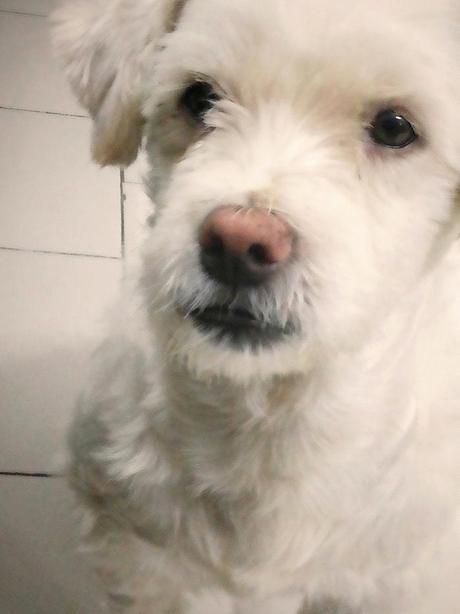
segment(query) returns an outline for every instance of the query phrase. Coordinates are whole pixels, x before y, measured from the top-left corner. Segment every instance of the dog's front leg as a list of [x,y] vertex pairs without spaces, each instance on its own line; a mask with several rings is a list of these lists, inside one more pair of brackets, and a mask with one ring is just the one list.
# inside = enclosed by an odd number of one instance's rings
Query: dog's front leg
[[309,600],[304,602],[300,611],[298,614],[362,614],[361,611],[352,610],[349,606],[335,600],[325,599],[327,600],[321,599],[320,601],[313,603]]
[[107,577],[111,570],[106,568],[99,571],[99,575],[105,584],[106,596],[106,609],[109,614],[186,614],[186,602],[180,586],[171,578],[161,573],[153,573],[148,576],[141,572],[138,578],[132,573],[128,582],[124,581],[117,585],[115,582],[107,582]]
[[301,596],[297,595],[281,595],[279,596],[273,596],[264,599],[258,598],[249,598],[239,599],[235,601],[234,614],[296,614],[299,610],[302,600]]
[[[127,586],[126,584],[118,586],[113,584],[109,587],[106,583],[106,610],[108,614],[185,614],[186,610],[185,599],[180,587],[173,581],[161,574],[156,575],[152,574],[148,579],[144,577],[139,581],[134,580]],[[105,574],[100,572],[101,577]]]
[[88,552],[93,567],[100,581],[104,594],[104,607],[101,613],[114,614],[186,614],[186,590],[184,576],[174,566],[174,562],[163,549],[139,538],[133,533],[125,531],[102,519],[85,539],[85,548]]
[[176,595],[172,592],[168,594],[163,592],[145,599],[136,600],[126,595],[115,593],[110,593],[107,600],[108,612],[111,614],[184,614],[185,610],[184,602],[181,596]]
[[153,594],[151,597],[143,599],[135,599],[126,595],[115,592],[108,594],[107,603],[107,609],[110,614],[184,614],[185,610],[184,602],[181,596],[176,595],[172,592],[168,594],[163,591],[155,596]]

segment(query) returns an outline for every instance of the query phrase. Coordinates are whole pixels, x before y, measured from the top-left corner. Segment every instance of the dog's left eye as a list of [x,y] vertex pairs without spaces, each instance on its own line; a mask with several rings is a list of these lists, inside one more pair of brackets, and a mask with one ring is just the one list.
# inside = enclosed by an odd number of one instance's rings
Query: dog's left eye
[[402,115],[391,109],[385,109],[378,113],[372,122],[369,128],[369,133],[372,139],[376,144],[391,148],[398,149],[404,148],[413,143],[419,137],[411,123]]
[[197,81],[189,86],[182,95],[179,102],[179,106],[187,111],[190,116],[197,122],[199,123],[203,122],[205,116],[219,99],[219,97],[210,84],[202,81]]

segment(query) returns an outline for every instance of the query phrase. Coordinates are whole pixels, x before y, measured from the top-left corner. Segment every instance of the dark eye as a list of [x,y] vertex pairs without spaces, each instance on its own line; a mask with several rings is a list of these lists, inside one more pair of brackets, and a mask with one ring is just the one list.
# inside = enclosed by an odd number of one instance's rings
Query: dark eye
[[180,107],[186,110],[193,119],[198,122],[202,122],[206,114],[213,106],[219,97],[209,83],[198,81],[189,86],[183,93],[179,103]]
[[374,119],[369,129],[369,133],[372,139],[376,144],[391,148],[399,149],[406,147],[419,138],[413,126],[405,117],[391,109],[387,109],[379,112]]

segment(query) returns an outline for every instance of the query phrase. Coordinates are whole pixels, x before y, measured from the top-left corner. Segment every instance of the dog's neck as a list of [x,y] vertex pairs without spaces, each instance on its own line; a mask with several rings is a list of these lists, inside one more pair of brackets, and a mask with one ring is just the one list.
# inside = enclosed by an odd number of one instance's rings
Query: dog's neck
[[238,566],[239,558],[259,569],[273,562],[278,570],[282,569],[287,544],[291,544],[288,565],[294,567],[321,550],[321,545],[335,525],[345,532],[352,530],[354,520],[366,509],[374,509],[380,495],[375,489],[393,489],[398,482],[401,457],[410,453],[411,434],[416,423],[407,370],[401,367],[409,350],[405,350],[388,365],[383,352],[377,357],[364,351],[352,361],[349,356],[335,357],[334,364],[319,367],[304,375],[279,376],[241,386],[219,379],[205,383],[185,372],[171,371],[166,383],[170,410],[174,449],[181,455],[187,490],[194,494],[187,506],[200,505],[213,520],[218,536],[229,535],[223,542],[234,565]]
[[392,318],[376,332],[372,343],[355,351],[334,353],[304,374],[280,375],[238,383],[219,377],[204,380],[176,364],[168,367],[166,381],[166,392],[179,448],[194,452],[187,458],[192,459],[190,470],[200,481],[198,488],[225,491],[231,496],[262,494],[276,483],[283,484],[287,479],[305,481],[305,473],[322,462],[329,463],[334,455],[355,462],[371,448],[380,447],[383,456],[391,456],[409,427],[413,413],[412,388],[411,384],[414,344],[407,326],[417,327],[412,318]]
[[[231,557],[252,561],[256,567],[274,558],[279,571],[288,542],[292,545],[288,563],[295,566],[311,553],[323,551],[321,544],[332,531],[352,532],[358,517],[362,526],[372,518],[382,499],[390,492],[394,505],[408,510],[405,522],[411,523],[411,506],[422,509],[426,486],[417,478],[416,447],[425,446],[427,451],[433,450],[431,433],[435,431],[440,411],[425,410],[433,404],[419,388],[426,378],[430,395],[438,396],[432,384],[444,371],[419,366],[431,359],[432,339],[439,337],[439,302],[446,303],[443,292],[429,288],[407,298],[404,308],[377,323],[370,339],[358,349],[325,354],[307,373],[278,376],[239,383],[223,378],[201,378],[177,363],[166,365],[162,378],[163,398],[168,411],[167,429],[170,446],[181,465],[180,474],[185,481],[183,492],[194,493],[184,504],[187,509],[196,508],[214,520],[218,535],[230,533]],[[407,505],[408,491],[411,503]]]
[[[407,465],[406,476],[412,471],[410,456],[416,446],[432,447],[430,435],[442,421],[442,408],[431,411],[440,392],[446,389],[446,369],[439,369],[436,356],[445,353],[445,346],[449,343],[455,309],[447,299],[452,278],[451,269],[445,275],[441,268],[400,301],[398,308],[374,322],[374,327],[366,341],[359,348],[325,351],[304,374],[280,375],[239,383],[223,377],[206,377],[195,374],[177,362],[163,363],[162,375],[156,387],[162,389],[163,404],[168,413],[167,436],[181,464],[188,485],[195,493],[219,493],[218,500],[234,501],[236,509],[246,509],[241,501],[252,501],[253,509],[266,509],[273,497],[284,505],[293,505],[298,491],[317,500],[316,483],[322,494],[321,511],[334,518],[334,507],[343,509],[346,505],[336,499],[334,483],[347,484],[340,490],[350,496],[350,508],[358,501],[365,500],[377,475],[391,481],[391,472],[388,468],[398,461],[399,467]],[[349,485],[350,476],[360,476]]]

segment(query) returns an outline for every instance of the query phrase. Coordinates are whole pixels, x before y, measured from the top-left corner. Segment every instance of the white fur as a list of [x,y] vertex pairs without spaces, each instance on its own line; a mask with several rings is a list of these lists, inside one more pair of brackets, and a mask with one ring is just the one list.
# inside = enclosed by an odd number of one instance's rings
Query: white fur
[[[145,246],[142,269],[98,355],[94,380],[82,403],[71,434],[71,478],[89,516],[88,539],[116,611],[149,614],[183,614],[188,594],[215,587],[232,595],[237,613],[268,612],[269,602],[290,598],[278,611],[287,614],[301,605],[307,614],[457,614],[460,601],[460,374],[460,275],[458,186],[460,173],[460,6],[456,0],[264,0],[189,0],[179,6],[172,0],[113,0],[73,4],[57,13],[56,40],[76,91],[95,119],[94,156],[102,163],[131,162],[143,136],[153,169],[145,182],[159,209]],[[232,297],[266,320],[295,321],[301,333],[263,350],[237,350],[198,331],[176,308],[189,311],[227,293],[200,272],[196,231],[213,207],[229,204],[270,208],[285,216],[297,233],[297,257],[275,283]],[[387,150],[371,142],[365,129],[378,110],[391,105],[403,110],[422,135],[418,143],[402,151]],[[213,82],[223,98],[205,119],[213,130],[199,131],[176,105],[182,91],[195,75]]]

